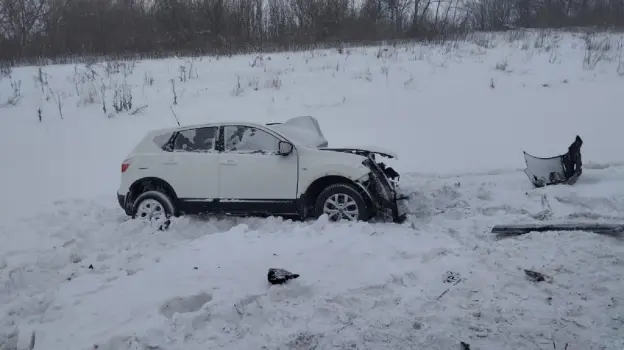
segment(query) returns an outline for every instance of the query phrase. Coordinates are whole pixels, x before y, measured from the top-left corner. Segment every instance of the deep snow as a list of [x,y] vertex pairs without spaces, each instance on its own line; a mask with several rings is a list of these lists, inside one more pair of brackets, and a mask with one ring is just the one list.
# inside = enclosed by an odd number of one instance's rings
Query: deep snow
[[[35,67],[15,68],[10,79],[22,82],[19,104],[0,108],[0,183],[4,184],[0,210],[0,348],[26,347],[34,331],[36,349],[154,349],[456,349],[462,340],[476,349],[553,349],[620,349],[624,348],[624,245],[620,239],[579,232],[538,233],[496,241],[489,232],[494,224],[556,220],[624,221],[624,139],[620,138],[623,81],[620,34],[598,35],[593,42],[608,38],[610,46],[599,53],[587,51],[581,34],[531,33],[513,41],[508,34],[484,34],[469,42],[431,46],[421,45],[292,53],[195,60],[176,59],[138,62],[127,78],[132,85],[133,108],[149,105],[133,116],[125,112],[108,118],[101,110],[101,81],[110,86],[123,81],[123,73],[108,76],[103,66],[91,66],[101,79],[85,80],[85,65],[43,67],[48,83],[42,95]],[[393,164],[404,173],[401,181],[410,195],[410,220],[403,225],[357,223],[293,222],[280,219],[193,217],[178,218],[166,233],[125,217],[115,200],[121,161],[138,139],[151,128],[173,125],[171,78],[177,79],[175,113],[184,124],[221,119],[279,121],[304,113],[317,117],[331,146],[371,143],[397,151],[402,158]],[[576,185],[534,189],[523,173],[522,149],[539,157],[564,153],[577,133],[585,140],[582,150],[586,170]],[[269,267],[283,267],[302,276],[286,286],[267,286],[266,273]],[[553,282],[532,283],[525,278],[523,269],[536,270],[553,277]],[[0,81],[0,105],[11,92],[8,77]],[[185,83],[178,78],[180,64],[193,73]],[[442,281],[449,271],[461,276],[457,284]],[[583,66],[584,56],[600,58],[595,67]],[[109,87],[105,96],[110,114],[113,89]],[[62,98],[63,120],[53,99]],[[37,107],[42,106],[42,124],[37,119]]]

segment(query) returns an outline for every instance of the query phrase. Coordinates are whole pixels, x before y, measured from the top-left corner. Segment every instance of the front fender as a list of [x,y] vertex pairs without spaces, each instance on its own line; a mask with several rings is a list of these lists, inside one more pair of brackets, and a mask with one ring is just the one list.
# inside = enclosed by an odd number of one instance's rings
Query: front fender
[[350,180],[356,182],[369,174],[370,169],[362,164],[355,166],[355,167],[342,164],[330,164],[332,165],[323,166],[324,169],[320,169],[316,168],[312,169],[308,168],[303,168],[300,174],[299,185],[299,195],[305,192],[308,187],[315,181],[321,178],[329,176],[339,176]]

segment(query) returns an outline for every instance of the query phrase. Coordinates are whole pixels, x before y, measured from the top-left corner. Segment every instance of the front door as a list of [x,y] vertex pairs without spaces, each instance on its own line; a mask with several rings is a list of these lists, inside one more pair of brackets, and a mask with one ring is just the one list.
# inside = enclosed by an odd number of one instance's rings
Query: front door
[[278,155],[278,144],[280,139],[264,130],[249,126],[235,125],[228,125],[223,127],[224,151],[220,154],[219,165],[219,198],[222,206],[233,211],[265,212],[275,214],[292,214],[296,212],[295,200],[297,192],[298,166],[296,150],[287,156]]

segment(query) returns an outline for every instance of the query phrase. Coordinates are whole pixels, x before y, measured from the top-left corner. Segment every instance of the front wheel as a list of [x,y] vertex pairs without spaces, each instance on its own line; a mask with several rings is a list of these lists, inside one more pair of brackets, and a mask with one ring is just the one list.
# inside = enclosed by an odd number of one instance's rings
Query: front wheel
[[134,202],[132,209],[132,218],[152,222],[158,225],[160,230],[166,230],[169,226],[171,217],[175,211],[173,203],[170,197],[159,191],[155,191],[147,191],[138,196]]
[[329,186],[322,191],[317,198],[315,205],[315,215],[317,218],[326,213],[330,221],[334,222],[341,221],[349,221],[368,220],[370,210],[365,200],[355,186],[345,183],[337,183]]

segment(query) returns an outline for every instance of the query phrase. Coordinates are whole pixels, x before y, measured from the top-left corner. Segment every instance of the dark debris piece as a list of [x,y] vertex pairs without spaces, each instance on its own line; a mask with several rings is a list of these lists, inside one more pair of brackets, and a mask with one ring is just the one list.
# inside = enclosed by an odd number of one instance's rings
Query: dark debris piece
[[524,269],[525,274],[528,278],[530,280],[534,282],[545,282],[543,281],[549,282],[553,279],[543,274],[542,273],[530,270]]
[[571,232],[579,231],[592,232],[598,234],[610,236],[618,238],[624,238],[624,224],[595,223],[591,222],[585,223],[547,223],[527,224],[495,225],[490,232],[496,234],[497,238],[503,238],[517,236],[535,232],[566,231]]
[[278,268],[270,268],[268,272],[267,278],[269,283],[274,285],[277,284],[283,284],[292,279],[296,279],[301,275],[297,274],[294,274],[284,269]]
[[452,271],[446,271],[442,277],[443,283],[450,283],[454,285],[455,285],[461,281],[461,277],[460,274]]
[[469,350],[471,349],[469,344],[462,341],[460,342],[461,348],[461,350]]

